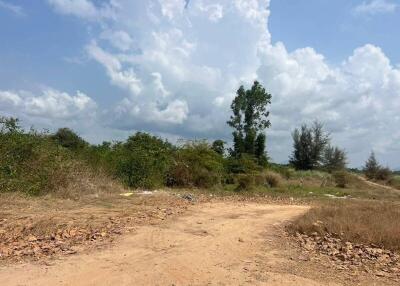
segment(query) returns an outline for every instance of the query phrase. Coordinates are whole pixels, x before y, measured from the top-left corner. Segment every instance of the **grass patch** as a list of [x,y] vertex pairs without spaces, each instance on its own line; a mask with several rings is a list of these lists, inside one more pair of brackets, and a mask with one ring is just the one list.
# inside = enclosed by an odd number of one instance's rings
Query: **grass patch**
[[400,190],[400,175],[396,175],[394,176],[390,179],[388,183],[389,183],[389,185],[395,188]]
[[315,232],[321,235],[330,234],[343,240],[357,243],[372,244],[392,250],[400,250],[400,203],[369,201],[335,201],[312,209],[304,215],[297,219],[288,229],[292,232],[298,232],[309,235]]

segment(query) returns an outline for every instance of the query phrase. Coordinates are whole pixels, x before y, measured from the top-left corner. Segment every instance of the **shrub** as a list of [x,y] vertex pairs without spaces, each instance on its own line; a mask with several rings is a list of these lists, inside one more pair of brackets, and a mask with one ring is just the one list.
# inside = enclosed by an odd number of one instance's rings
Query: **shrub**
[[116,175],[126,184],[131,187],[153,188],[163,185],[168,170],[172,162],[172,145],[169,143],[157,137],[144,133],[139,132],[134,135],[129,137],[126,142],[115,146],[114,157],[116,168]]
[[5,128],[7,124],[2,124],[0,136],[0,192],[15,192],[19,191],[35,195],[46,193],[53,191],[68,184],[68,177],[69,171],[74,162],[67,150],[62,150],[45,134],[40,134],[33,131],[29,133],[24,133],[20,128]]
[[387,167],[380,167],[377,172],[376,175],[376,179],[379,180],[386,181],[390,179],[392,175],[392,171]]
[[260,171],[263,169],[258,165],[257,159],[253,156],[248,154],[242,154],[239,158],[233,157],[229,157],[226,162],[226,166],[227,172],[235,174],[248,174]]
[[349,180],[348,175],[346,171],[337,171],[333,173],[333,175],[335,182],[336,186],[340,188],[346,188],[347,184],[348,186]]
[[264,175],[265,181],[268,185],[268,186],[273,188],[278,187],[282,184],[282,178],[279,174],[272,171],[266,171]]
[[237,191],[241,191],[250,190],[255,184],[255,178],[253,175],[249,174],[239,174],[236,176],[236,180],[238,185],[236,189]]
[[52,137],[57,143],[66,148],[73,150],[81,149],[87,146],[89,144],[75,133],[75,132],[68,128],[60,128]]
[[225,174],[224,165],[224,160],[222,156],[214,151],[208,143],[204,141],[190,141],[185,144],[175,152],[173,161],[167,175],[167,186],[190,187],[192,186],[206,188],[220,184]]

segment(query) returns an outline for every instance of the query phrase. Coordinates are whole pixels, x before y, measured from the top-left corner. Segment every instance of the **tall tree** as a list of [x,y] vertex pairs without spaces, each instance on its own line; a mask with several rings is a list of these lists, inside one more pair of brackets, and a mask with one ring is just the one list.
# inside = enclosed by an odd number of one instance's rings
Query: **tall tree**
[[341,170],[345,168],[347,163],[347,159],[345,151],[337,147],[332,146],[328,144],[324,151],[323,158],[323,166],[326,170],[331,171]]
[[300,129],[296,129],[292,134],[293,142],[294,140],[293,146],[294,150],[290,159],[290,163],[297,169],[308,170],[317,168],[321,165],[323,153],[325,148],[330,141],[329,136],[323,129],[323,125],[319,122],[315,121],[311,127],[307,126],[306,124],[302,125]]
[[225,142],[223,140],[217,139],[219,140],[215,140],[212,144],[211,148],[217,153],[221,155],[224,155],[225,151]]
[[[266,128],[270,127],[270,121],[268,120],[269,112],[266,107],[271,103],[271,96],[259,82],[255,81],[251,88],[247,90],[242,86],[237,90],[237,94],[231,105],[232,113],[228,125],[234,129],[233,134],[233,145],[232,156],[239,157],[244,153],[246,153],[257,157],[258,159],[265,155],[265,135],[261,135]],[[264,148],[261,148],[260,144],[264,144]]]
[[311,128],[312,140],[311,149],[311,153],[312,167],[315,168],[319,167],[321,165],[322,161],[323,154],[326,147],[329,143],[330,141],[329,134],[324,131],[324,127],[322,123],[316,120],[315,120]]
[[376,179],[379,171],[381,168],[375,156],[375,153],[372,151],[367,161],[366,162],[363,170],[365,174],[368,179]]
[[259,165],[263,166],[267,165],[268,161],[268,157],[265,150],[266,140],[266,136],[264,133],[260,133],[256,138],[255,145],[255,155],[258,160]]

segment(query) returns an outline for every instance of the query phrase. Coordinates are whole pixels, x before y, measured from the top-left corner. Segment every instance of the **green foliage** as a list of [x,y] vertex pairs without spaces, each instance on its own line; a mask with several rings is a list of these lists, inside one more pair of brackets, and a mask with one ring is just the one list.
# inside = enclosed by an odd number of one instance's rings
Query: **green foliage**
[[174,155],[174,161],[168,172],[167,181],[168,186],[189,187],[196,186],[194,187],[208,188],[220,184],[225,176],[224,161],[223,157],[214,151],[212,147],[205,141],[189,141],[176,151]]
[[26,133],[20,128],[16,119],[2,117],[0,123],[0,192],[21,192],[36,195],[50,192],[56,188],[60,188],[68,182],[68,171],[72,166],[73,162],[70,158],[69,154],[65,150],[61,150],[47,134],[40,134],[33,131]]
[[366,162],[363,170],[365,174],[368,179],[376,179],[377,174],[380,168],[380,166],[377,160],[376,161],[375,153],[373,152],[371,152],[370,156]]
[[266,107],[271,103],[271,96],[259,82],[255,81],[251,89],[247,90],[242,86],[237,90],[237,94],[231,105],[232,113],[233,113],[228,122],[228,125],[234,129],[233,134],[233,149],[230,154],[235,157],[239,157],[243,154],[246,153],[256,157],[262,162],[266,161],[265,151],[265,136],[260,135],[264,130],[270,126],[270,121],[268,120],[269,112]]
[[225,154],[225,144],[226,142],[222,140],[216,140],[212,143],[212,147],[211,147],[214,151],[222,156]]
[[237,184],[236,191],[244,191],[252,189],[255,185],[255,176],[252,174],[238,174],[236,177]]
[[400,175],[394,175],[396,176],[392,176],[389,180],[389,185],[395,188],[400,189]]
[[349,183],[349,176],[346,171],[342,170],[338,171],[335,171],[333,174],[334,179],[337,187],[342,188],[346,188],[346,187]]
[[329,171],[341,170],[345,169],[346,165],[346,155],[345,151],[338,148],[339,147],[334,147],[330,145],[329,145],[325,148],[323,156],[323,168]]
[[306,124],[302,125],[300,130],[296,128],[292,135],[294,143],[293,144],[294,150],[290,159],[290,163],[297,169],[302,170],[310,170],[315,169],[321,166],[323,153],[325,148],[329,143],[330,139],[328,134],[323,130],[323,126],[319,121],[315,121],[311,127],[307,126]]
[[52,137],[58,144],[64,147],[72,150],[76,150],[84,148],[89,144],[75,133],[75,132],[68,128],[61,128],[57,130],[57,131]]
[[255,157],[257,158],[258,162],[259,165],[265,167],[268,165],[268,159],[267,154],[265,150],[266,140],[266,136],[264,133],[260,133],[259,135],[258,133],[255,143]]
[[366,162],[363,171],[367,178],[373,180],[381,180],[385,181],[390,180],[393,174],[391,170],[387,167],[382,167],[378,162],[375,156],[374,152],[371,152],[370,156]]
[[376,175],[376,179],[379,180],[385,181],[390,180],[390,179],[392,176],[392,171],[387,167],[380,167]]
[[277,173],[278,173],[286,179],[290,179],[294,177],[295,177],[296,171],[296,170],[291,167],[287,165],[273,164],[274,163],[270,164],[269,163],[268,169],[269,169]]
[[257,160],[255,157],[248,154],[241,154],[243,155],[237,158],[233,157],[229,157],[226,161],[226,168],[228,173],[238,174],[242,173],[243,174],[248,174],[256,172],[261,171],[262,168],[257,164]]
[[7,117],[0,116],[0,132],[1,134],[12,133],[14,134],[22,131],[20,126],[19,123],[19,118]]
[[131,187],[152,188],[162,186],[164,182],[168,170],[172,162],[172,152],[173,148],[171,144],[157,137],[144,133],[139,132],[134,135],[129,137],[125,143],[114,145],[114,157],[116,168],[116,175],[126,184]]

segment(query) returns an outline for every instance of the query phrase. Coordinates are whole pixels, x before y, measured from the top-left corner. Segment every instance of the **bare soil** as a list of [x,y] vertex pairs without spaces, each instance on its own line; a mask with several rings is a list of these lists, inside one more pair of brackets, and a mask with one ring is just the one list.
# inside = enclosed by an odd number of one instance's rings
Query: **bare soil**
[[27,261],[14,264],[7,264],[0,268],[0,285],[149,285],[333,285],[395,285],[390,282],[373,276],[359,275],[355,277],[347,273],[338,272],[328,265],[329,261],[306,259],[302,258],[301,249],[295,247],[285,235],[284,224],[309,210],[308,206],[285,205],[229,200],[220,201],[216,200],[189,205],[184,213],[138,225],[133,233],[126,233],[118,238],[106,248],[84,252],[43,263],[35,261]]

